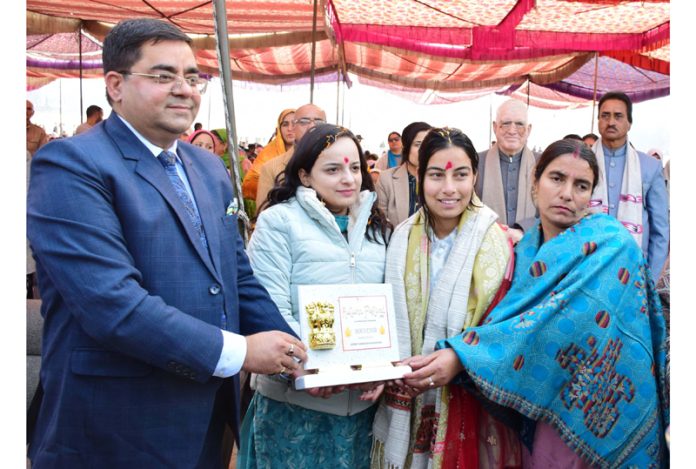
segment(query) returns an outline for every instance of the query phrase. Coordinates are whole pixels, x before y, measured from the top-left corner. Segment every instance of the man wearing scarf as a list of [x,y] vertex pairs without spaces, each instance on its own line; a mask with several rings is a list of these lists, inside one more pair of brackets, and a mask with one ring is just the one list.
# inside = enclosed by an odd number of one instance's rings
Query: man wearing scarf
[[627,228],[643,251],[651,270],[653,280],[657,281],[667,257],[669,245],[668,199],[661,162],[642,152],[637,151],[628,140],[627,134],[632,124],[632,102],[624,92],[608,92],[599,100],[598,127],[601,139],[594,144],[593,150],[597,156],[600,172],[600,179],[593,193],[590,206],[593,211],[607,213],[616,218]]
[[510,227],[510,232],[515,234],[511,236],[516,242],[522,235],[524,230],[532,226],[536,212],[531,197],[532,171],[538,155],[534,154],[526,145],[532,127],[529,123],[526,105],[520,101],[510,98],[497,109],[496,119],[492,124],[497,142],[489,149],[479,153],[478,177],[475,186],[475,191],[485,205],[494,210],[499,215],[499,222]]

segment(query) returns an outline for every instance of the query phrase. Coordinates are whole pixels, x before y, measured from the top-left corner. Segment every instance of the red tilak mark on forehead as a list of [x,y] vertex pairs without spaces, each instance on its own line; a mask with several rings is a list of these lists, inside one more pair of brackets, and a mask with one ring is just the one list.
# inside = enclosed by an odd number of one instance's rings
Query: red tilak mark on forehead
[[349,158],[346,156],[345,155],[343,159],[345,164],[348,164],[349,162]]
[[452,162],[450,161],[448,161],[445,167],[445,170],[448,170],[452,168],[453,166]]

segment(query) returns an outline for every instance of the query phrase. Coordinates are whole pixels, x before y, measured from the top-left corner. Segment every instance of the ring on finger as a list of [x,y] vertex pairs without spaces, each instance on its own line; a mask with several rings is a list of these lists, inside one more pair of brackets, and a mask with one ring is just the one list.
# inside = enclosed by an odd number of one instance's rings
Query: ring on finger
[[290,344],[289,348],[286,354],[290,356],[292,356],[294,353],[294,343]]
[[434,388],[435,384],[432,377],[431,375],[428,379],[429,381],[429,386]]
[[282,365],[281,364],[281,369],[279,373],[280,374],[284,374],[286,370],[286,367]]

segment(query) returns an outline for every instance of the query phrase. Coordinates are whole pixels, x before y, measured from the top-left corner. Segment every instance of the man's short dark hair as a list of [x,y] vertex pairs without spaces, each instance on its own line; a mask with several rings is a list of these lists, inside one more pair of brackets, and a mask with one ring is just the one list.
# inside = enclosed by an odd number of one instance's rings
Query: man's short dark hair
[[102,108],[96,105],[90,105],[86,110],[86,115],[88,118],[95,114],[99,113],[100,112],[104,113],[103,112]]
[[194,125],[194,130],[201,130],[203,128],[203,124],[199,122],[196,122]]
[[592,133],[589,133],[585,135],[581,138],[584,140],[588,138],[591,138],[595,140],[595,141],[599,139],[599,138],[596,134]]
[[624,102],[626,106],[627,112],[627,116],[628,122],[632,124],[632,102],[630,98],[625,93],[617,91],[610,91],[603,95],[599,102],[598,109],[598,113],[600,112],[603,103],[608,100],[619,100]]
[[[161,41],[183,41],[190,45],[193,40],[171,23],[159,20],[147,18],[138,18],[119,22],[109,33],[104,40],[102,52],[103,73],[106,74],[111,71],[121,72],[128,71],[141,57],[141,51],[142,45],[148,42],[155,44]],[[111,99],[107,91],[107,101],[112,104]]]
[[106,37],[103,44],[102,58],[104,75],[110,71],[126,71],[141,58],[141,48],[143,44],[151,41],[155,43],[162,41],[183,41],[190,45],[193,41],[178,28],[170,23],[160,20],[145,18],[120,21]]

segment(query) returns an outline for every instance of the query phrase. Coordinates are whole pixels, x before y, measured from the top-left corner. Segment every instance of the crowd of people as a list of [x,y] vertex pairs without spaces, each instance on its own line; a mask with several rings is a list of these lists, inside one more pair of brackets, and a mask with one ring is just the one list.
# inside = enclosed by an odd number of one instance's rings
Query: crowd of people
[[[669,205],[662,163],[629,143],[633,112],[631,99],[620,91],[603,94],[598,107],[598,135],[567,135],[535,153],[526,146],[532,127],[524,104],[512,98],[501,105],[492,124],[496,139],[488,149],[478,152],[464,130],[417,121],[387,135],[389,150],[379,157],[365,150],[354,131],[327,122],[326,112],[314,103],[280,111],[270,141],[262,148],[248,147],[240,161],[244,207],[256,223],[246,248],[240,235],[225,129],[192,128],[207,83],[199,74],[190,38],[169,22],[137,18],[118,23],[103,41],[103,69],[111,115],[102,121],[101,110],[78,135],[47,143],[27,119],[28,160],[31,164],[26,225],[45,319],[39,405],[35,420],[28,422],[31,467],[227,467],[236,443],[238,468],[292,468],[668,467],[669,416],[668,309],[669,301]],[[400,360],[413,370],[397,380],[296,390],[292,382],[303,374],[309,353],[301,340],[297,285],[385,283],[392,284]],[[240,407],[240,373],[250,377],[251,401]]]

